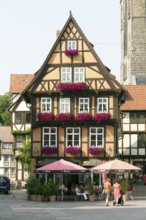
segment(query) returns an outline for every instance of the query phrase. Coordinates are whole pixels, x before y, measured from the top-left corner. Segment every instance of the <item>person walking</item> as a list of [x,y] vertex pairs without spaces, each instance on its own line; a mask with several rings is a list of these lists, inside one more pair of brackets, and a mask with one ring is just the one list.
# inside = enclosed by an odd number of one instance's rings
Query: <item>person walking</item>
[[111,190],[111,184],[109,178],[107,178],[104,184],[104,190],[105,196],[106,206],[109,206],[109,202]]
[[116,180],[113,186],[113,191],[115,203],[115,206],[119,205],[118,204],[119,199],[121,196],[121,186],[119,182],[117,181],[119,180]]

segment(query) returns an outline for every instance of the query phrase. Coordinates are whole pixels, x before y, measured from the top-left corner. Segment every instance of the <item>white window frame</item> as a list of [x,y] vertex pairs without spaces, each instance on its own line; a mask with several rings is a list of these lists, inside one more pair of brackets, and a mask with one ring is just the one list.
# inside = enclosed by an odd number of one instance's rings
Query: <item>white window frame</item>
[[62,113],[70,113],[70,98],[60,98],[59,103],[59,112]]
[[42,97],[41,100],[41,111],[42,113],[47,112],[51,112],[52,110],[52,99],[47,97]]
[[8,150],[12,149],[12,145],[14,144],[11,143],[3,143],[2,146],[3,151],[4,150]]
[[[80,139],[81,135],[81,131],[80,127],[67,127],[66,130],[66,147],[69,146],[76,146],[81,147],[81,137]],[[72,140],[69,140],[69,136],[72,136]],[[78,136],[77,138],[79,139],[77,140],[75,140],[75,136]],[[75,131],[78,130],[78,132]],[[69,132],[70,131],[72,132]]]
[[77,48],[77,41],[75,40],[68,40],[67,43],[67,50],[76,50]]
[[[42,147],[48,146],[57,147],[57,128],[55,127],[43,127],[43,140]],[[52,138],[53,136],[53,140]]]
[[100,113],[108,113],[108,98],[106,97],[98,97],[97,100],[97,112]]
[[86,98],[79,98],[78,112],[80,113],[85,112],[87,112],[88,114],[89,110],[89,106],[90,104],[89,100],[90,102],[89,98],[85,97]]
[[61,70],[61,82],[63,83],[68,82],[72,82],[72,68],[70,67],[62,67]]
[[[89,146],[98,146],[103,148],[104,146],[104,128],[102,127],[90,127],[89,130]],[[94,137],[92,141],[92,136]]]
[[4,168],[4,175],[9,176],[9,168]]
[[74,82],[85,82],[85,68],[83,67],[75,67],[74,70]]
[[9,156],[6,156],[5,154],[4,158],[4,162],[9,162]]

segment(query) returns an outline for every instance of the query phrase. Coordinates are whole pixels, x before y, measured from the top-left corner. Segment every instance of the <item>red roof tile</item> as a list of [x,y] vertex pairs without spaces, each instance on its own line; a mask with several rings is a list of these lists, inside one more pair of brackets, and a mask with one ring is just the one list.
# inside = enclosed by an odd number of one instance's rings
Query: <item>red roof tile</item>
[[126,89],[125,102],[120,108],[122,110],[146,110],[146,85],[125,85],[124,88]]
[[17,93],[21,93],[26,87],[30,82],[34,76],[34,74],[11,74],[10,79],[10,93],[12,94]]

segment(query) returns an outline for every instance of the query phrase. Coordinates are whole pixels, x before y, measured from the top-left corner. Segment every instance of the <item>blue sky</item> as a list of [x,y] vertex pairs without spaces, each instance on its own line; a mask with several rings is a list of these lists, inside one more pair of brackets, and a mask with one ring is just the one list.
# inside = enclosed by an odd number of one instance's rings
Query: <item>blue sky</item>
[[74,17],[89,41],[93,44],[96,52],[104,64],[111,69],[111,73],[115,75],[119,82],[120,80],[120,60],[121,56],[120,47],[121,49],[120,40],[120,0],[51,0],[0,0],[0,73],[1,77],[0,96],[9,91],[10,78],[10,74],[22,74],[26,73],[33,74],[40,68],[53,45],[56,39],[56,30],[61,30],[69,17],[69,13],[71,10]]

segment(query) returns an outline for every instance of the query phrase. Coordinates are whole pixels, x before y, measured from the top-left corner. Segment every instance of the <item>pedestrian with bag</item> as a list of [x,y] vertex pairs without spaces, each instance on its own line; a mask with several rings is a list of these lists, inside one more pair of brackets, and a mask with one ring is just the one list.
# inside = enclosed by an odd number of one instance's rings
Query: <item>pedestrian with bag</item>
[[104,184],[104,192],[105,196],[106,206],[109,206],[109,202],[111,190],[111,184],[109,178],[107,178]]

